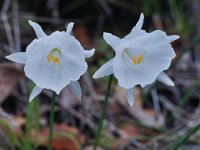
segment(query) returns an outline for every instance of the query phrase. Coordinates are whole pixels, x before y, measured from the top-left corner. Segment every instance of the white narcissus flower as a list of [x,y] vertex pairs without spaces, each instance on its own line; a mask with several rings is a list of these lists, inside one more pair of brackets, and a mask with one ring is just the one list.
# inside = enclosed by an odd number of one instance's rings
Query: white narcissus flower
[[38,38],[34,40],[26,47],[26,52],[21,52],[12,54],[6,57],[8,59],[12,61],[20,63],[25,64],[24,70],[27,77],[31,79],[36,85],[32,91],[31,96],[30,94],[29,101],[30,101],[39,94],[41,93],[42,89],[48,89],[54,91],[58,94],[64,87],[68,85],[74,94],[80,99],[81,97],[81,89],[79,84],[77,80],[79,80],[80,76],[86,72],[87,68],[87,63],[85,62],[85,58],[91,57],[94,53],[95,50],[93,49],[89,51],[85,51],[82,47],[78,40],[76,40],[74,36],[71,35],[71,33],[74,23],[69,23],[67,27],[67,31],[58,32],[60,31],[53,32],[51,35],[46,35],[42,29],[39,24],[31,21],[28,21],[34,30]]
[[128,99],[128,103],[132,106],[134,102],[134,89],[135,85],[140,85],[143,87],[154,82],[157,79],[165,84],[170,86],[174,86],[173,82],[163,71],[169,68],[172,60],[176,55],[170,43],[179,38],[179,36],[175,35],[168,36],[162,31],[158,30],[148,33],[144,30],[141,29],[143,24],[144,16],[145,15],[141,14],[140,18],[135,27],[131,31],[128,35],[121,39],[109,33],[104,33],[103,36],[106,42],[112,47],[115,52],[115,57],[106,63],[97,70],[93,77],[94,78],[98,78],[114,74],[118,81],[120,86],[126,89]]

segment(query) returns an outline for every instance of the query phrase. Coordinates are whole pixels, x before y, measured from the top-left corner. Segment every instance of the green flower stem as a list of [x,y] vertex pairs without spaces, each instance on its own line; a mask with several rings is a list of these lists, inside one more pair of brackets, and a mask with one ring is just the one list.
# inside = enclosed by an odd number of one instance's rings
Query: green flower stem
[[93,150],[96,150],[97,146],[98,146],[101,135],[101,132],[103,127],[103,123],[107,109],[108,105],[108,99],[110,94],[111,86],[113,78],[113,76],[112,74],[109,78],[109,79],[106,92],[105,95],[105,99],[103,104],[102,111],[100,116],[100,120],[98,124],[97,131],[96,129],[96,134],[94,143]]
[[49,139],[48,146],[48,150],[52,150],[52,146],[53,136],[53,131],[54,119],[54,115],[55,103],[57,94],[54,92],[52,98],[51,102],[51,106],[50,121],[50,126]]
[[187,142],[187,141],[190,137],[191,136],[196,132],[199,130],[200,130],[200,124],[198,124],[198,125],[190,129],[186,135],[182,137],[178,140],[171,146],[168,148],[166,149],[169,150],[176,150],[180,147],[186,142]]

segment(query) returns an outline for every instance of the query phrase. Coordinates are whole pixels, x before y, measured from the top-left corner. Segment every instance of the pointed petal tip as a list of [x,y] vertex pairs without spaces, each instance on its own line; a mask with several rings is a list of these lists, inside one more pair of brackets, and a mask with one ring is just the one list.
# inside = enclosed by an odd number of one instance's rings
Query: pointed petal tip
[[178,35],[173,35],[172,34],[173,38],[174,41],[180,38],[180,36]]
[[36,96],[32,94],[29,96],[29,103],[31,103],[37,95]]
[[93,56],[95,52],[95,49],[94,48],[90,50],[84,50],[85,59],[86,58],[88,58]]
[[134,103],[135,99],[134,101],[134,88],[133,87],[129,89],[127,89],[127,94],[128,104],[132,107]]
[[31,103],[32,102],[34,98],[33,97],[29,97],[29,103]]
[[25,64],[27,60],[27,58],[25,54],[25,52],[16,52],[18,53],[14,53],[10,55],[4,57],[7,59],[14,62]]
[[53,91],[58,95],[60,94],[60,90],[55,90],[57,91]]
[[109,38],[115,36],[111,34],[112,33],[107,32],[103,32],[103,37],[105,40]]
[[179,35],[175,35],[177,40],[178,39],[181,37]]
[[97,70],[93,76],[94,79],[100,78],[111,75],[112,74],[114,74],[113,69],[113,59],[110,60],[104,64]]
[[133,107],[133,104],[135,103],[128,101],[129,106],[132,107]]
[[41,26],[37,23],[30,20],[28,20],[29,25],[32,27],[35,32],[35,33],[37,37],[38,38],[39,38],[47,36],[44,32]]
[[5,56],[5,58],[11,61],[13,61],[12,56],[11,57],[12,53],[11,55]]
[[145,14],[141,13],[138,21],[136,24],[136,26],[132,29],[141,29],[143,25],[144,19],[144,15]]
[[174,82],[170,82],[168,83],[170,87],[171,86],[174,87],[175,86]]
[[168,86],[174,86],[175,85],[173,81],[169,78],[167,74],[163,72],[162,72],[158,75],[157,80]]
[[74,22],[70,22],[69,24],[68,22],[67,28],[72,29],[74,25]]
[[73,26],[74,24],[74,22],[71,22],[67,25]]
[[29,103],[33,101],[31,100],[34,100],[35,97],[39,95],[42,91],[42,89],[37,86],[35,86],[32,91],[29,97]]
[[37,24],[37,23],[31,20],[28,20],[29,25],[33,27],[35,27],[33,26]]
[[111,34],[107,32],[103,32],[103,38],[105,39],[107,35]]
[[6,56],[4,57],[9,60],[10,55]]
[[74,24],[74,22],[71,22],[67,24],[67,29],[66,33],[69,34],[70,34],[73,28]]
[[98,77],[96,73],[93,75],[94,80],[95,79],[98,79]]
[[90,50],[93,54],[95,51],[95,49],[94,48]]
[[32,20],[28,20],[29,25],[30,24],[34,22]]
[[107,32],[103,32],[103,35],[108,34],[110,33]]
[[142,19],[144,18],[144,14],[142,12],[140,15],[141,20]]
[[82,94],[81,87],[78,81],[71,81],[69,85],[70,86],[68,86],[71,91],[80,102],[81,100]]
[[103,38],[106,42],[107,43],[112,47],[114,51],[116,51],[118,46],[120,42],[120,38],[112,34],[107,32],[103,32]]
[[104,32],[103,33],[103,38],[109,45],[109,41],[108,43],[109,40],[109,37],[110,33]]
[[168,39],[170,43],[174,41],[179,39],[181,37],[178,35],[172,35],[168,36]]
[[[174,87],[175,85],[173,81],[169,80],[167,81],[165,81],[165,84],[163,81],[163,85],[164,84],[168,86]],[[162,82],[162,81],[161,80],[161,82]]]
[[31,103],[33,99],[29,98],[29,103]]
[[90,57],[92,57],[94,55],[95,51],[95,49],[94,48],[90,50]]

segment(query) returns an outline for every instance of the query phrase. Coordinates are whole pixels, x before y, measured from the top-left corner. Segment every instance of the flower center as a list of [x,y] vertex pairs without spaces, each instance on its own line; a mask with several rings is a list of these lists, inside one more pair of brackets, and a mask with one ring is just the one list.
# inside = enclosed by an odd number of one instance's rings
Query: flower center
[[138,57],[134,56],[136,55],[132,56],[132,62],[135,64],[133,65],[140,64],[143,60],[143,55],[141,53]]
[[59,59],[60,55],[60,49],[56,48],[52,49],[50,53],[47,55],[47,58],[49,65],[52,61],[55,65],[58,65],[60,61]]

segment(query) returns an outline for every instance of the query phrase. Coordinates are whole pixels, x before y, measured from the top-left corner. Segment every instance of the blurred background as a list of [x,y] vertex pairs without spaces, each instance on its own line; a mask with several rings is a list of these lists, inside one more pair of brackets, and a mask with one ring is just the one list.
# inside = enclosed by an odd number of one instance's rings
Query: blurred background
[[[164,30],[168,35],[173,34],[181,35],[180,39],[172,43],[177,55],[167,73],[172,78],[175,83],[175,87],[169,87],[160,83],[156,83],[143,89],[139,85],[136,89],[136,98],[134,106],[131,108],[127,102],[125,91],[119,87],[116,78],[112,86],[111,95],[109,102],[109,107],[107,111],[102,134],[100,141],[99,150],[131,150],[140,149],[144,150],[148,149],[153,150],[174,149],[170,146],[184,136],[194,127],[200,123],[200,95],[199,91],[200,79],[200,19],[199,15],[200,11],[200,0],[194,0],[95,0],[0,0],[0,101],[0,150],[46,150],[48,137],[51,91],[44,91],[32,103],[28,104],[28,99],[30,92],[34,85],[24,74],[23,66],[11,62],[5,59],[5,56],[14,52],[25,51],[27,46],[36,36],[29,24],[28,19],[39,23],[48,35],[56,30],[66,30],[65,25],[72,21],[76,23],[73,31],[75,36],[86,50],[94,47],[96,51],[95,55],[87,60],[89,67],[88,72],[83,75],[80,80],[83,96],[81,102],[74,96],[68,88],[63,89],[56,102],[54,129],[55,130],[53,144],[54,150],[91,150],[104,98],[104,93],[107,85],[108,77],[96,80],[92,80],[92,76],[99,67],[114,56],[113,50],[102,38],[103,32],[109,32],[122,38],[129,33],[138,20],[141,12],[143,12],[145,17],[143,29],[150,32],[156,29]],[[181,146],[180,150],[200,150],[200,132],[195,132],[190,139]]]

